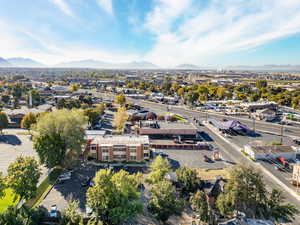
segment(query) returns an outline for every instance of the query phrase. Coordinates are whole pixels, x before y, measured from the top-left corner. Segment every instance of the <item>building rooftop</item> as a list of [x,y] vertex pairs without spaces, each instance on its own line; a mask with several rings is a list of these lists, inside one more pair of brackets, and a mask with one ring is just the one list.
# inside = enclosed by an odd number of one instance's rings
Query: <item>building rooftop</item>
[[149,140],[148,136],[142,135],[130,135],[132,136],[126,135],[105,135],[103,136],[97,136],[91,143],[91,144],[106,145],[132,145],[149,144]]
[[252,143],[247,144],[251,146],[253,151],[257,153],[273,154],[280,153],[296,153],[292,146],[282,145],[260,145],[256,142],[250,142]]
[[186,122],[172,122],[152,121],[141,121],[140,126],[139,133],[143,135],[156,134],[165,134],[184,135],[196,135],[197,133],[197,129],[192,123]]
[[100,136],[104,136],[106,133],[106,131],[104,130],[86,130],[85,133],[85,139],[92,140],[90,139],[94,139]]

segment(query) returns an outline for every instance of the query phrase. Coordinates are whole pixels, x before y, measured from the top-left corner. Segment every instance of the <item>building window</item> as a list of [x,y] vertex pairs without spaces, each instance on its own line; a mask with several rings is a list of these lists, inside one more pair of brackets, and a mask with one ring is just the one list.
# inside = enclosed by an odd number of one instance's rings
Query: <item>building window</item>
[[126,151],[126,146],[124,145],[115,145],[113,148],[114,151]]
[[117,160],[126,160],[126,155],[114,155],[113,158]]
[[102,157],[103,161],[108,161],[109,160],[109,156],[104,156]]
[[109,152],[109,148],[107,147],[101,147],[101,151],[104,153],[105,152]]
[[129,148],[130,152],[136,152],[136,147],[131,147]]
[[91,153],[92,152],[96,152],[97,148],[97,146],[95,145],[91,145],[90,148]]
[[144,153],[144,157],[149,157],[149,153]]
[[130,156],[130,161],[136,161],[136,156]]

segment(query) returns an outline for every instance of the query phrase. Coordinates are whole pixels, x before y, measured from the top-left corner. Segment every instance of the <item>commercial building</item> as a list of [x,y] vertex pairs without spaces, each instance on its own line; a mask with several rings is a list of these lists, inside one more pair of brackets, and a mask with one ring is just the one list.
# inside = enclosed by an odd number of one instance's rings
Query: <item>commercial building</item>
[[247,103],[243,103],[242,102],[241,107],[250,112],[255,112],[257,110],[268,109],[277,110],[278,108],[278,104],[275,102],[251,102]]
[[113,135],[106,135],[102,136],[96,136],[95,138],[88,141],[84,154],[86,158],[90,158],[95,159],[101,161],[108,161],[106,162],[115,161],[142,161],[149,158],[149,140],[148,136],[138,136],[134,135],[134,136],[117,135],[111,136]]
[[287,160],[294,160],[296,157],[296,151],[291,147],[293,146],[279,145],[262,145],[257,142],[251,142],[244,146],[244,151],[252,158],[257,160],[260,159],[276,159],[280,157],[284,157]]
[[139,125],[138,134],[143,135],[149,135],[149,137],[153,139],[170,138],[179,138],[182,140],[189,139],[193,139],[197,140],[197,129],[192,123],[186,122],[181,122],[159,121],[140,121]]
[[299,187],[300,183],[300,163],[296,163],[298,164],[294,164],[293,167],[292,182],[294,185],[298,185]]

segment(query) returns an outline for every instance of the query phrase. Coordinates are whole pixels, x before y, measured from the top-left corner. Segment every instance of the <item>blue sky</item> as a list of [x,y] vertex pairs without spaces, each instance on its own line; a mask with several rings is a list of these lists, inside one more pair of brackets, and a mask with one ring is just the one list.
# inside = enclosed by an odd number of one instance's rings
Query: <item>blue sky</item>
[[287,64],[300,64],[300,0],[294,0],[0,0],[0,57],[29,57],[49,65],[65,61],[88,59],[92,59],[110,62],[149,61],[163,67],[170,67],[184,63],[189,63],[204,66]]

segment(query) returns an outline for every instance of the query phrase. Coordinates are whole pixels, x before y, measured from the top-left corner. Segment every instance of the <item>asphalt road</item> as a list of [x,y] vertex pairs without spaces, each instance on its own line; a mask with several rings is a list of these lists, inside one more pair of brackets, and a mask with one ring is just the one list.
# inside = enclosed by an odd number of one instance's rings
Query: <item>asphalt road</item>
[[[250,165],[249,161],[245,157],[242,153],[239,152],[232,148],[232,146],[225,142],[223,140],[208,129],[203,127],[198,127],[204,131],[213,139],[215,143],[219,148],[222,155],[226,155],[226,159],[236,163],[246,165]],[[202,118],[206,118],[206,113],[196,112],[175,107],[172,107],[171,112],[177,113],[189,119],[193,117]],[[155,112],[161,112],[167,110],[167,106],[165,105],[136,100],[131,100],[132,102],[137,103],[146,108]],[[259,130],[267,131],[271,133],[280,134],[280,125],[275,124],[271,123],[270,124],[263,122],[256,122],[256,129]],[[269,177],[262,173],[266,186],[270,190],[274,187],[281,189],[273,179]],[[290,194],[284,191],[284,196],[286,199],[286,201],[296,206],[300,212],[300,202],[296,199]],[[228,118],[228,116],[218,115],[209,115],[209,118],[219,119]],[[252,121],[243,119],[244,120],[238,120],[244,123],[248,126],[253,123]],[[299,136],[300,136],[300,129],[296,128],[289,128]],[[295,222],[300,220],[300,215],[296,217],[294,224],[300,224],[300,222]],[[286,178],[281,175],[277,177],[283,180],[286,184]]]
[[[300,127],[288,126],[283,126],[279,124],[275,123],[261,121],[255,120],[255,122],[251,119],[240,117],[227,116],[219,113],[211,112],[203,112],[199,111],[189,110],[176,106],[171,106],[171,112],[177,113],[186,116],[199,118],[203,120],[210,119],[214,119],[221,120],[225,119],[230,120],[237,120],[247,125],[249,129],[254,129],[260,131],[264,131],[281,135],[281,130],[283,127],[283,135],[294,137],[300,137]],[[143,101],[134,99],[129,99],[129,102],[137,103],[147,108],[152,110],[167,111],[167,105],[160,104]]]

